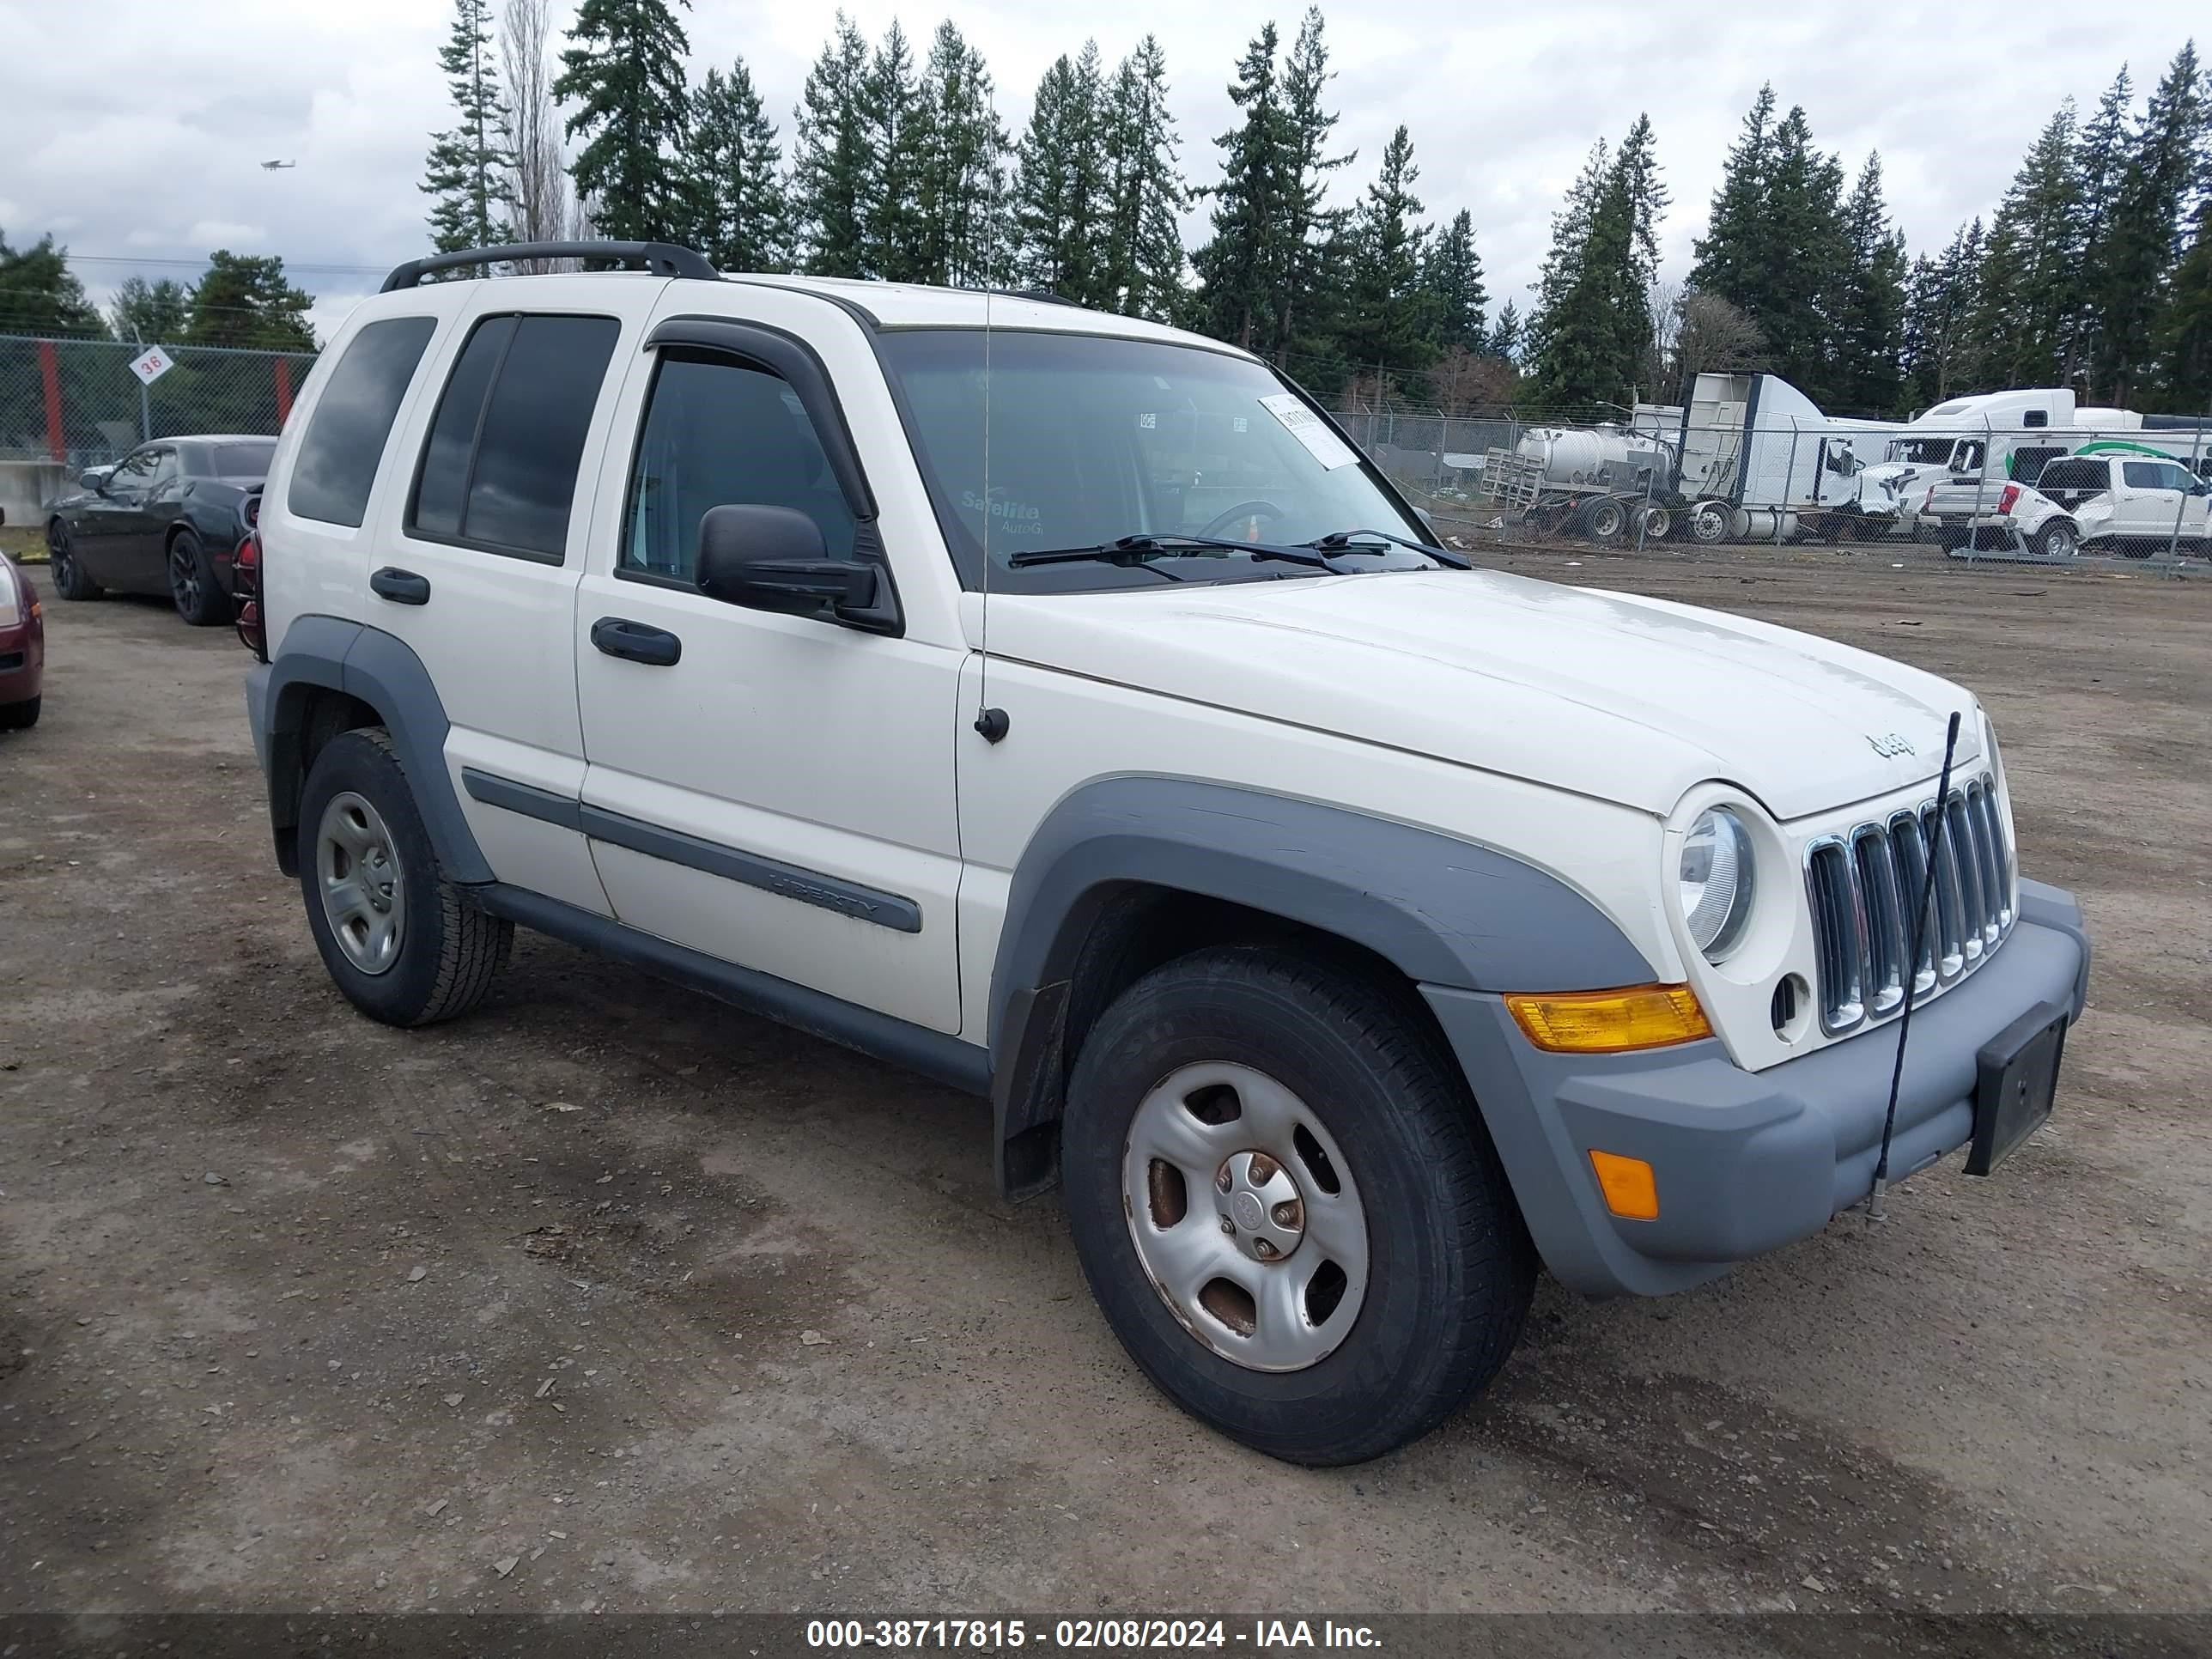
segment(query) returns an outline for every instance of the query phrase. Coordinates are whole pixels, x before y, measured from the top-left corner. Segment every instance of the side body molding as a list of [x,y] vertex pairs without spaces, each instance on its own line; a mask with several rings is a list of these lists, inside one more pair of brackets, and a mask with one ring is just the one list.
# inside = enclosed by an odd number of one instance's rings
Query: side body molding
[[1467,841],[1333,805],[1182,777],[1133,775],[1100,780],[1070,793],[1042,823],[1016,867],[994,966],[989,1031],[1001,1183],[1011,1194],[1037,1190],[1050,1176],[1030,1155],[1010,1153],[1010,1142],[1057,1119],[1069,1055],[1063,1042],[1069,987],[1085,938],[1103,911],[1133,884],[1232,902],[1338,936],[1376,952],[1416,982],[1468,990],[1585,990],[1646,982],[1657,976],[1643,955],[1588,898],[1532,865]]
[[255,735],[264,758],[278,860],[287,874],[295,874],[298,804],[304,781],[303,742],[307,711],[315,688],[341,691],[375,708],[389,731],[434,848],[447,873],[459,883],[485,883],[494,878],[462,812],[443,757],[449,722],[429,673],[410,646],[389,633],[338,618],[309,614],[293,622],[271,659],[265,683],[252,701],[266,728]]

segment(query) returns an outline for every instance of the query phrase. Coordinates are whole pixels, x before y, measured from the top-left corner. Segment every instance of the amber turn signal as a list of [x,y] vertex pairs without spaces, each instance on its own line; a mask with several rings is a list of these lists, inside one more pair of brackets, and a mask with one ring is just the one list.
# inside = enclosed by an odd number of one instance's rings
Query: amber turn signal
[[1668,1046],[1710,1037],[1712,1030],[1693,992],[1686,985],[1652,985],[1600,992],[1539,994],[1509,994],[1503,1000],[1524,1033],[1538,1048],[1555,1052],[1611,1053]]
[[1659,1210],[1654,1170],[1646,1160],[1591,1149],[1588,1154],[1607,1204],[1613,1214],[1626,1218],[1646,1220],[1657,1219]]

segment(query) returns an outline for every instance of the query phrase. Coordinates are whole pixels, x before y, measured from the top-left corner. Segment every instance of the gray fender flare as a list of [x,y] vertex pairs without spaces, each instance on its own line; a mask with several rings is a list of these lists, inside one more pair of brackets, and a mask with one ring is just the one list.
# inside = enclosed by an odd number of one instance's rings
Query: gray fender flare
[[1352,941],[1391,963],[1412,981],[1473,991],[1597,989],[1650,981],[1658,976],[1640,951],[1585,896],[1525,861],[1466,840],[1333,805],[1182,777],[1125,775],[1084,785],[1059,801],[1030,840],[1012,878],[992,982],[989,1037],[1001,1184],[1012,1193],[1045,1184],[1008,1168],[1008,1141],[1058,1116],[1066,988],[1086,934],[1119,890],[1135,883],[1233,902]]
[[265,759],[272,824],[288,873],[296,873],[296,854],[290,851],[306,772],[301,750],[305,715],[313,688],[342,691],[375,709],[388,731],[445,874],[457,883],[486,883],[495,878],[469,828],[445,763],[444,749],[450,724],[428,671],[405,641],[380,629],[326,616],[303,616],[291,624],[271,659],[258,708],[267,730],[255,735]]

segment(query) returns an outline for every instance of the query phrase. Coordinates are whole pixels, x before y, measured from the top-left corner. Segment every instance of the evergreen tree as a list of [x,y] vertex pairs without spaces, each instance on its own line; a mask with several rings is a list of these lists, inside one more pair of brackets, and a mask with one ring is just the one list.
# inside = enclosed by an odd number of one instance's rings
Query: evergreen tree
[[1916,409],[1926,409],[1966,390],[1971,322],[1978,308],[1984,234],[1979,218],[1960,229],[1938,258],[1923,256],[1916,261],[1907,287],[1902,355],[1908,404]]
[[2056,385],[2063,371],[2064,343],[2081,254],[2074,237],[2081,216],[2075,165],[2077,136],[2074,106],[2069,100],[2046,125],[2012,180],[1990,225],[1978,302],[1971,329],[1974,379],[1989,388]]
[[183,339],[189,323],[191,296],[185,286],[166,276],[149,283],[142,276],[125,277],[110,302],[109,317],[116,338],[151,344]]
[[1340,118],[1322,102],[1330,79],[1324,19],[1318,6],[1309,6],[1285,65],[1283,82],[1284,150],[1278,155],[1285,170],[1275,192],[1282,214],[1274,285],[1273,350],[1279,362],[1291,351],[1334,353],[1330,338],[1340,320],[1355,252],[1348,210],[1326,206],[1328,175],[1356,160],[1356,151],[1329,155],[1330,135]]
[[1024,282],[1084,305],[1111,306],[1107,247],[1110,214],[1103,144],[1104,94],[1096,41],[1087,41],[1077,59],[1062,55],[1048,69],[1036,90],[1030,126],[1018,147],[1014,189],[1014,212],[1020,272]]
[[1626,404],[1632,400],[1653,330],[1638,232],[1638,180],[1648,145],[1623,145],[1610,155],[1600,141],[1554,222],[1553,243],[1539,277],[1540,306],[1527,348],[1539,398],[1552,408],[1578,407],[1596,404]]
[[2168,410],[2197,414],[2212,412],[2212,195],[2208,195],[2197,209],[2192,246],[2175,273],[2160,337],[2160,400]]
[[1277,276],[1286,264],[1280,191],[1289,167],[1288,123],[1282,106],[1275,27],[1270,21],[1249,44],[1228,94],[1243,115],[1239,125],[1214,141],[1223,153],[1222,179],[1206,192],[1212,197],[1212,235],[1193,259],[1202,282],[1201,303],[1206,331],[1249,349],[1266,349],[1273,343]]
[[441,252],[492,246],[508,240],[514,159],[508,112],[501,94],[493,43],[494,22],[490,0],[456,0],[451,36],[439,54],[458,118],[454,128],[434,135],[422,191],[435,198],[428,219],[434,246]]
[[1632,260],[1636,275],[1644,288],[1648,289],[1658,278],[1659,252],[1656,227],[1671,200],[1661,178],[1656,150],[1656,137],[1647,113],[1640,112],[1622,143],[1614,165],[1620,173],[1630,204],[1632,231]]
[[2099,340],[2093,373],[2094,386],[2116,403],[2123,403],[2150,368],[2164,285],[2186,230],[2183,212],[2200,181],[2206,120],[2204,96],[2193,43],[2188,43],[2176,56],[2150,98],[2119,181],[2094,302]]
[[577,195],[590,201],[597,234],[615,240],[679,240],[695,210],[686,198],[686,177],[674,163],[688,150],[689,102],[684,67],[689,43],[668,0],[581,0],[552,90],[556,99],[575,106],[565,126],[569,137],[587,135],[570,168]]
[[1892,227],[1882,193],[1879,154],[1870,153],[1844,205],[1842,222],[1848,258],[1832,317],[1833,347],[1832,391],[1837,411],[1878,416],[1893,412],[1901,394],[1900,338],[1905,306],[1906,261],[1903,235]]
[[1762,289],[1769,274],[1762,268],[1772,251],[1766,216],[1766,191],[1773,165],[1775,95],[1771,84],[1764,85],[1743,121],[1741,134],[1724,160],[1722,180],[1712,202],[1705,235],[1694,241],[1694,262],[1687,281],[1691,289],[1719,295],[1748,312],[1745,297]]
[[729,271],[775,271],[787,269],[790,237],[787,210],[779,172],[781,155],[775,126],[769,120],[744,59],[735,59],[727,76],[710,66],[692,100],[691,143],[685,160],[696,244],[719,269]]
[[875,188],[869,118],[866,110],[870,62],[866,43],[842,9],[836,14],[836,32],[806,77],[797,113],[793,191],[806,269],[815,274],[850,276],[866,275],[867,218]]
[[317,345],[308,314],[313,297],[285,279],[281,257],[240,255],[220,249],[210,255],[207,270],[191,289],[185,337],[189,344],[313,352]]
[[1395,370],[1419,370],[1435,356],[1435,320],[1431,293],[1423,282],[1425,232],[1413,222],[1424,209],[1412,191],[1419,175],[1407,129],[1401,124],[1387,144],[1376,180],[1369,187],[1352,228],[1349,284],[1343,323],[1338,335],[1339,349],[1356,366],[1378,365],[1378,392],[1387,392]]
[[981,56],[948,20],[939,26],[921,78],[923,139],[915,198],[921,224],[920,259],[924,280],[941,284],[973,285],[1002,282],[1006,276],[1006,160],[1010,143],[994,106],[992,80]]
[[892,281],[924,281],[928,267],[927,234],[917,196],[927,166],[929,125],[910,45],[895,17],[877,48],[866,77],[864,102],[867,127],[872,187],[863,216],[864,268],[868,275]]
[[1486,354],[1509,362],[1518,362],[1523,345],[1524,329],[1521,314],[1515,301],[1510,298],[1501,310],[1485,343]]
[[1179,219],[1190,198],[1176,159],[1178,139],[1168,106],[1164,57],[1154,36],[1148,34],[1117,69],[1104,112],[1107,186],[1109,205],[1106,289],[1115,308],[1161,321],[1175,321],[1185,306],[1182,277],[1185,261]]
[[1462,209],[1446,226],[1430,238],[1421,277],[1428,294],[1432,346],[1442,353],[1458,348],[1482,353],[1488,343],[1484,324],[1486,301],[1481,264],[1475,247],[1470,211]]
[[2071,160],[2072,189],[2076,211],[2067,238],[2075,261],[2057,383],[2070,386],[2100,355],[2098,297],[2105,289],[2112,209],[2126,163],[2131,129],[2132,88],[2128,69],[2124,64],[2100,102],[2095,116],[2082,128]]
[[106,339],[107,325],[88,300],[82,284],[68,267],[66,249],[56,246],[50,234],[22,249],[12,249],[0,232],[0,334],[36,335]]

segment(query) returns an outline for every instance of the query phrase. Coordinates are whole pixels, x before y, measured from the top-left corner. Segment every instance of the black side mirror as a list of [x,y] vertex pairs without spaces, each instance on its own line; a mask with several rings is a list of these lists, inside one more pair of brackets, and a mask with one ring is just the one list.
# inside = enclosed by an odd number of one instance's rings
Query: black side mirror
[[95,467],[81,473],[78,482],[81,487],[105,495],[106,484],[112,472],[112,467]]
[[788,507],[757,504],[726,504],[709,509],[701,521],[695,581],[698,590],[709,597],[751,608],[793,614],[841,616],[847,610],[866,610],[876,605],[880,574],[875,567],[854,561],[829,558],[820,526],[805,514]]

